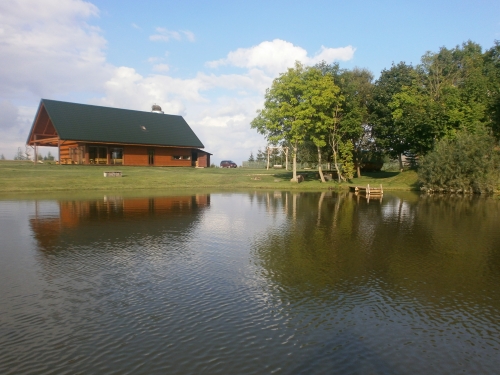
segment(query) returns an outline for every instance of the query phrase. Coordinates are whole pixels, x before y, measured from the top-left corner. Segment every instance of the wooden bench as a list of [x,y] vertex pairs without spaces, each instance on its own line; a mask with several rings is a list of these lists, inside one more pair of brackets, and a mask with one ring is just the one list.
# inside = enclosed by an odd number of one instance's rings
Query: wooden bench
[[102,173],[104,173],[104,177],[122,177],[122,172],[120,171],[106,171]]

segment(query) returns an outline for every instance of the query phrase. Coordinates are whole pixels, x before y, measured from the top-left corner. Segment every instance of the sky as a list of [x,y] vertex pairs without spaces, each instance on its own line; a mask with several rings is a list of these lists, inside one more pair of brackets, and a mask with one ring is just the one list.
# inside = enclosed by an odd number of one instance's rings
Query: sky
[[488,50],[500,36],[500,1],[479,0],[465,1],[422,0],[336,1],[227,0],[137,1],[98,0],[94,1],[70,0],[10,0],[0,2],[0,154],[11,160],[20,146],[23,150],[41,98],[145,111],[150,111],[153,103],[159,104],[165,113],[183,116],[205,146],[205,150],[213,154],[212,163],[229,158],[238,164],[266,146],[266,139],[249,126],[257,110],[263,107],[265,91],[277,77],[297,60],[309,66],[323,60],[329,63],[338,62],[341,68],[367,68],[377,78],[382,70],[401,61],[417,65],[425,51],[437,52],[441,46],[452,48],[470,39]]

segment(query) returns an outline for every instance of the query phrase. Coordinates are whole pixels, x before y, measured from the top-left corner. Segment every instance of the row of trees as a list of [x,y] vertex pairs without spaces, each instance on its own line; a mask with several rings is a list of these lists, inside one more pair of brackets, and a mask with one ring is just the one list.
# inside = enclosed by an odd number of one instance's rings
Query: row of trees
[[[264,108],[259,111],[250,126],[266,137],[269,143],[289,146],[293,153],[293,179],[296,180],[296,158],[301,152],[310,153],[314,150],[318,166],[325,159],[332,161],[340,179],[351,179],[357,169],[358,176],[364,161],[375,156],[386,155],[399,161],[402,170],[402,155],[421,158],[433,150],[440,140],[454,140],[462,131],[470,134],[481,133],[498,139],[500,135],[500,42],[495,42],[494,46],[483,52],[480,45],[470,41],[451,49],[443,47],[437,52],[426,52],[417,66],[401,62],[383,70],[375,83],[371,73],[365,69],[340,69],[338,65],[322,63],[308,68],[298,63],[274,80],[272,86],[266,91]],[[323,181],[322,170],[318,168]]]
[[[19,146],[17,152],[14,156],[13,160],[31,160],[33,159],[32,154],[33,150],[31,147],[27,146],[26,147],[24,151]],[[43,156],[39,153],[37,156],[38,160],[49,161],[54,161],[55,157],[52,155],[50,151],[48,151],[47,155]],[[5,160],[3,153],[0,158],[0,159]]]

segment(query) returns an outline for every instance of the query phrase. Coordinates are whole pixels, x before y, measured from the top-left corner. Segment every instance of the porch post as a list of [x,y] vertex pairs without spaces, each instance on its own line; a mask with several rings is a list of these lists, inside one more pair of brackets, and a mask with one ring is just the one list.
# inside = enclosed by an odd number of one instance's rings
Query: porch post
[[36,167],[38,155],[37,152],[37,142],[36,144],[37,135],[34,135],[34,141],[35,139],[34,146],[34,164]]

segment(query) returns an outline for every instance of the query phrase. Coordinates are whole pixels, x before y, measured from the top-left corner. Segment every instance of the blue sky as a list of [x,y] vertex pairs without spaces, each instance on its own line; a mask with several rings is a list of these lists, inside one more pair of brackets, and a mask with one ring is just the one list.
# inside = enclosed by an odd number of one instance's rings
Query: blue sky
[[307,1],[143,1],[139,2],[60,0],[18,0],[0,3],[0,53],[2,60],[0,76],[0,153],[12,159],[18,147],[23,147],[40,99],[46,98],[148,111],[153,103],[161,104],[166,113],[183,115],[209,151],[214,154],[213,160],[232,159],[239,164],[260,147],[264,148],[267,142],[249,126],[256,110],[262,106],[264,92],[278,74],[299,59],[306,64],[313,64],[322,59],[340,64],[343,68],[363,67],[369,69],[377,77],[382,69],[400,61],[417,64],[426,51],[437,51],[440,46],[453,47],[470,39],[488,49],[500,35],[500,1]]

